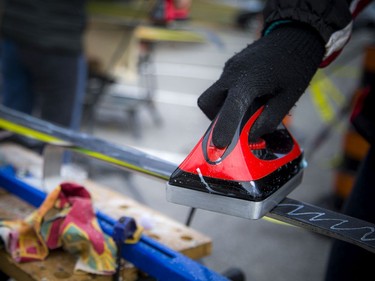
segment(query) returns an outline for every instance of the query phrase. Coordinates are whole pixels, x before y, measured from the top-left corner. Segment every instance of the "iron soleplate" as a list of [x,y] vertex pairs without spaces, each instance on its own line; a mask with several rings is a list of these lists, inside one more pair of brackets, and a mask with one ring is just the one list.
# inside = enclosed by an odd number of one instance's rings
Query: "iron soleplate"
[[302,182],[303,170],[298,173],[278,190],[262,201],[252,201],[210,193],[172,185],[167,182],[166,193],[167,201],[169,202],[196,208],[220,213],[248,219],[258,219],[264,216],[271,210]]

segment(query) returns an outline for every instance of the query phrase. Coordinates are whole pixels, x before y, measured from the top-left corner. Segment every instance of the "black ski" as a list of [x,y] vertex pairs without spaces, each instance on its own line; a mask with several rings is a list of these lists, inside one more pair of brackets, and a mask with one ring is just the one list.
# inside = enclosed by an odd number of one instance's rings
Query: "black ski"
[[356,245],[375,253],[375,225],[371,223],[352,217],[303,202],[288,198],[286,198],[276,206],[267,216],[297,226],[337,239],[345,241]]
[[[172,173],[177,168],[177,164],[169,162],[128,146],[120,146],[84,133],[78,133],[52,124],[36,118],[0,106],[0,128],[19,134],[37,139],[47,143],[55,143],[66,144],[74,147],[79,152],[104,161],[109,162],[133,172],[137,172],[143,175],[148,175],[163,181],[167,181]],[[375,253],[375,224],[374,224],[335,212],[289,198],[286,198],[266,216],[334,238],[342,240],[359,246],[365,249]]]

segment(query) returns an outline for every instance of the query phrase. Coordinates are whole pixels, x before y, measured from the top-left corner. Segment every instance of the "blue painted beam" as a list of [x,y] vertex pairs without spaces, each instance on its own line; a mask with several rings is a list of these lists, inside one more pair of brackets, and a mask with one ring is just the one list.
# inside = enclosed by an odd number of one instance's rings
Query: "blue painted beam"
[[[133,264],[142,271],[159,280],[188,281],[228,281],[227,278],[213,271],[199,263],[183,255],[144,235],[143,234],[140,240],[137,244],[124,244],[122,248],[122,257]],[[23,200],[38,208],[45,199],[47,194],[17,178],[14,167],[9,166],[2,166],[0,169],[0,186]],[[113,230],[116,220],[97,210],[97,217],[102,230],[108,235],[112,236]]]

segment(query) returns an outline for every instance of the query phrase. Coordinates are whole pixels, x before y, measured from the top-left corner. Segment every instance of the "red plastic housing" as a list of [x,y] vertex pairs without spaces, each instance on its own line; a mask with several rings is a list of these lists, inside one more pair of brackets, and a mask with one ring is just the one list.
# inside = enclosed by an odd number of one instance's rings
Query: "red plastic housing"
[[253,153],[254,149],[263,149],[267,144],[249,144],[248,138],[251,128],[255,121],[264,108],[260,108],[254,113],[234,138],[229,146],[224,149],[220,149],[214,146],[211,141],[213,128],[215,121],[184,161],[180,164],[179,169],[183,171],[201,176],[224,180],[239,181],[256,181],[269,175],[283,166],[301,156],[301,150],[298,144],[292,136],[290,136],[293,142],[292,148],[288,153],[280,155],[277,159],[265,160],[259,158]]

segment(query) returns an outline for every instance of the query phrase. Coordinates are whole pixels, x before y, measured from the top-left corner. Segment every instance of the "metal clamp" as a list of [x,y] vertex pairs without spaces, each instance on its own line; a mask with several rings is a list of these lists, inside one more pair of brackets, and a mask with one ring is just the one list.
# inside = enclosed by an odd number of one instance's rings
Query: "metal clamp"
[[72,153],[76,153],[78,152],[75,146],[71,145],[53,144],[46,144],[43,153],[42,186],[45,192],[49,193],[52,190],[59,184],[63,181],[72,181],[80,183],[87,179],[87,172],[80,165],[72,163]]

